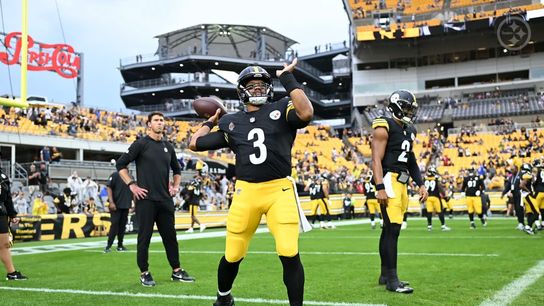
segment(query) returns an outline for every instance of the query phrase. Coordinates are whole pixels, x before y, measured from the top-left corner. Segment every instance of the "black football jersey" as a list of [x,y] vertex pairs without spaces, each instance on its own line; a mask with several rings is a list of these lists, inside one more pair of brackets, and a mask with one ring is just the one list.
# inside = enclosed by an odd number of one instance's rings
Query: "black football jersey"
[[312,200],[325,198],[325,195],[323,190],[323,186],[321,183],[317,183],[313,182],[309,185],[308,191],[309,189],[310,199]]
[[241,111],[236,113],[223,116],[219,121],[219,128],[224,134],[229,146],[236,155],[236,161],[235,170],[237,178],[249,182],[261,182],[288,177],[291,173],[291,151],[296,135],[297,129],[307,126],[308,122],[302,121],[296,114],[294,107],[289,99],[285,98],[280,101],[263,105],[259,110],[252,112]]
[[364,185],[364,189],[365,195],[367,199],[376,199],[375,192],[376,192],[375,185],[371,182],[373,181],[367,180],[369,181],[365,181]]
[[439,180],[437,177],[433,176],[427,176],[426,178],[425,176],[424,184],[427,190],[429,196],[440,197],[440,191]]
[[188,187],[188,197],[187,201],[188,203],[193,205],[197,205],[200,203],[200,199],[202,195],[202,189],[200,184],[196,183],[191,183]]
[[384,170],[384,174],[389,171],[396,172],[408,172],[408,157],[413,148],[412,144],[416,137],[417,132],[413,125],[406,125],[397,123],[394,119],[385,117],[378,117],[373,121],[372,128],[374,129],[380,127],[386,128],[388,132],[388,139],[386,148],[382,163],[382,167]]
[[470,175],[466,177],[465,177],[462,188],[462,192],[463,190],[467,196],[477,196],[476,192],[484,189],[483,177],[478,175]]
[[535,193],[536,192],[544,192],[544,168],[538,168],[538,170],[536,174],[536,177],[534,177],[534,184],[533,184]]

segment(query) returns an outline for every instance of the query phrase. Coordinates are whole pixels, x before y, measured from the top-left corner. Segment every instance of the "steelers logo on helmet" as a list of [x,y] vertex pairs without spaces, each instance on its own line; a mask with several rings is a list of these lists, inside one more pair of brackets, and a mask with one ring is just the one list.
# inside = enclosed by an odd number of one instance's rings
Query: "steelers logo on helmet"
[[437,175],[437,171],[435,167],[433,166],[432,166],[428,168],[427,172],[429,176],[435,176]]
[[[240,99],[244,104],[262,105],[268,102],[271,102],[273,97],[273,90],[272,79],[270,75],[266,70],[259,66],[249,66],[242,70],[239,75],[237,83],[237,92]],[[254,80],[259,82],[250,82]]]
[[393,92],[389,98],[387,109],[389,110],[394,118],[406,124],[410,124],[414,122],[417,113],[418,105],[414,94],[407,90],[398,90]]

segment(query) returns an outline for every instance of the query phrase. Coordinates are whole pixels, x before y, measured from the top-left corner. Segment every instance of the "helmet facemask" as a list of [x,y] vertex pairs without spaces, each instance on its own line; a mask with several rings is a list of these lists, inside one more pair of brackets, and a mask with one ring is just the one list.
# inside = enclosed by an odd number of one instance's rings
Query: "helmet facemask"
[[[250,82],[254,80],[249,80],[246,84],[242,85],[241,83],[238,87],[240,89],[238,90],[243,92],[243,94],[246,98],[243,102],[257,106],[262,105],[268,102],[270,97],[273,90],[272,84],[268,83],[263,80],[255,79],[259,82]],[[260,90],[260,94],[256,95],[251,93],[258,89]]]

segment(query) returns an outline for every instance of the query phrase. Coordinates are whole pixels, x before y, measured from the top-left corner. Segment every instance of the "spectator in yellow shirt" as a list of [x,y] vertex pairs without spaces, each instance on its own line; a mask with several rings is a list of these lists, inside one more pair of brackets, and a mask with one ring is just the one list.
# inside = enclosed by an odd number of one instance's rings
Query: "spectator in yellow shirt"
[[34,215],[43,215],[48,213],[48,205],[44,202],[41,194],[39,194],[35,199],[33,204],[32,213]]

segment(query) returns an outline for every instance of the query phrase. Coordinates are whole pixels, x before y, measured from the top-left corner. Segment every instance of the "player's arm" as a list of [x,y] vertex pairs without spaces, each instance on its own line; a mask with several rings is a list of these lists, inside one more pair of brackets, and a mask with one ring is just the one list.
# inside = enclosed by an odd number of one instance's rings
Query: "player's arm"
[[202,125],[197,131],[191,138],[189,146],[189,149],[193,151],[199,151],[214,150],[226,147],[228,146],[227,135],[220,131],[215,132],[211,132],[212,128],[217,125],[221,109],[218,109],[215,114],[206,121]]
[[[279,79],[281,83],[286,90],[290,97],[296,115],[300,121],[307,123],[312,120],[314,111],[311,103],[292,73],[298,61],[296,57],[289,65],[285,64],[283,70],[276,70],[276,75]],[[288,121],[290,121],[291,117],[290,119],[288,115]]]
[[464,178],[463,181],[461,189],[461,192],[466,192],[466,191],[468,184],[468,178]]
[[386,127],[380,126],[376,126],[373,131],[373,138],[371,143],[372,161],[372,166],[374,178],[374,182],[376,185],[376,197],[379,203],[386,205],[387,203],[387,195],[383,183],[383,174],[382,161],[384,157],[388,139],[388,132]]
[[418,165],[417,160],[413,151],[412,150],[409,154],[408,161],[408,169],[411,177],[419,188],[418,192],[420,197],[420,201],[424,201],[428,198],[428,193],[423,181],[420,170]]
[[329,184],[326,182],[325,181],[322,185],[324,197],[328,199],[329,197]]
[[139,155],[144,146],[142,141],[135,141],[123,155],[117,160],[116,167],[118,171],[120,177],[124,183],[128,185],[133,195],[137,199],[142,199],[146,196],[148,191],[146,189],[139,187],[136,183],[131,177],[127,168],[130,163],[138,158]]

